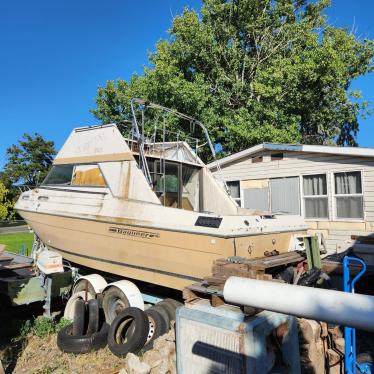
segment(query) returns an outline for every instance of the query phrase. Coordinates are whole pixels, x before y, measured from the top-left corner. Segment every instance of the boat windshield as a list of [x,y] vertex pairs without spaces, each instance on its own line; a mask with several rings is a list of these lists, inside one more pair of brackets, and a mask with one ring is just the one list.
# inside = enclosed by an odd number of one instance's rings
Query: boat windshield
[[105,187],[106,183],[104,178],[97,164],[83,165],[74,165],[70,164],[68,165],[54,165],[44,180],[42,185],[49,186],[74,186],[97,187]]

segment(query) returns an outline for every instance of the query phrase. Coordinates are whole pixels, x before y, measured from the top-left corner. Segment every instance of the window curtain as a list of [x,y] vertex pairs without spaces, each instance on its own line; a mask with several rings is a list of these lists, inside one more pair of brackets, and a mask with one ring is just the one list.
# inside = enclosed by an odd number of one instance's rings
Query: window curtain
[[305,217],[308,218],[328,218],[328,202],[327,197],[325,198],[305,198]]
[[306,196],[323,195],[327,195],[326,175],[311,175],[309,176],[305,176],[303,177],[303,181],[304,195]]
[[343,172],[341,173],[335,173],[335,184],[336,204],[336,214],[338,218],[342,218],[359,219],[364,217],[363,204],[363,196],[338,196],[343,195],[362,194],[362,189],[361,172]]
[[336,203],[337,217],[342,218],[359,219],[364,217],[363,208],[363,196],[342,196],[340,197],[336,197]]
[[360,172],[348,172],[346,173],[336,173],[335,176],[335,192],[337,195],[340,194],[360,194],[362,191],[361,180],[361,176]]
[[[328,218],[328,209],[327,188],[326,175],[321,174],[319,175],[311,175],[303,177],[303,188],[304,196],[314,196],[312,197],[305,197],[305,218]],[[324,196],[322,197],[313,197],[315,196]]]

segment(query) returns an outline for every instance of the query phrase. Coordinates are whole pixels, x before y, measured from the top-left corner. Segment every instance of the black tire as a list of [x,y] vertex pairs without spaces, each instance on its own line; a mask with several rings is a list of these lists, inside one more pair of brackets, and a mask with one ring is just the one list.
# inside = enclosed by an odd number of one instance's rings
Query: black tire
[[81,336],[76,336],[72,335],[73,324],[68,325],[59,331],[57,338],[57,344],[60,350],[67,353],[71,353],[78,354],[91,352],[103,348],[107,345],[107,340],[109,328],[108,324],[104,323],[101,328],[100,331],[91,335]]
[[[373,356],[371,353],[367,352],[365,353],[361,353],[357,355],[356,360],[357,365],[361,365],[365,364],[370,367],[371,371],[368,372],[372,372],[372,371],[374,367],[374,361]],[[358,367],[356,370],[356,373],[361,373],[361,372]]]
[[162,308],[167,312],[169,319],[169,325],[170,323],[170,322],[175,320],[175,316],[176,310],[175,306],[169,302],[165,300],[164,300],[155,305],[157,305]]
[[169,298],[165,299],[164,301],[168,302],[174,306],[176,310],[179,307],[181,307],[185,305],[181,302],[177,300]]
[[178,301],[174,299],[168,298],[163,301],[173,306],[174,310],[173,314],[173,318],[172,320],[176,321],[176,312],[177,308],[182,307],[184,304],[179,301]]
[[110,327],[108,335],[108,346],[112,353],[119,357],[124,357],[130,352],[136,354],[142,349],[147,339],[149,327],[149,323],[147,315],[140,308],[130,307],[122,311],[113,321]]
[[142,351],[147,351],[153,348],[153,344],[156,339],[161,336],[168,332],[168,329],[165,320],[157,310],[151,308],[147,310],[146,309],[145,314],[147,315],[149,323],[149,329],[147,339],[145,344]]
[[80,336],[84,335],[86,318],[86,306],[84,301],[80,299],[78,299],[75,304],[74,316],[72,330],[72,335],[76,336]]
[[97,299],[93,299],[88,301],[88,323],[87,330],[86,334],[89,335],[95,333],[99,331],[99,321],[100,323],[99,316],[99,302]]
[[164,320],[167,327],[167,331],[171,330],[170,329],[170,319],[169,315],[165,309],[161,306],[160,307],[159,303],[149,308],[158,311]]
[[130,306],[130,304],[126,296],[119,288],[115,287],[111,287],[106,291],[104,295],[102,304],[105,316],[105,319],[108,324],[111,324],[119,313]]

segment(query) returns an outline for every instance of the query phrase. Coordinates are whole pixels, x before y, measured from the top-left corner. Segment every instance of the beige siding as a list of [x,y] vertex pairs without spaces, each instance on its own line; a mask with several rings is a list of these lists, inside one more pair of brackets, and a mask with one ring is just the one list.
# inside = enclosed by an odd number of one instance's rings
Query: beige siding
[[238,160],[230,164],[222,165],[222,174],[216,176],[227,181],[240,180],[249,180],[282,177],[299,176],[310,174],[327,173],[330,222],[334,221],[333,188],[333,172],[342,171],[362,171],[363,181],[364,203],[365,221],[349,221],[343,222],[339,220],[335,227],[322,227],[324,221],[309,221],[311,227],[315,227],[319,230],[323,230],[324,234],[328,233],[325,237],[328,251],[341,251],[349,247],[352,243],[350,238],[352,234],[367,234],[374,231],[374,158],[345,156],[326,154],[317,154],[297,152],[284,152],[284,156],[283,160],[271,161],[269,152],[258,153],[264,156],[262,163],[251,163],[251,157]]

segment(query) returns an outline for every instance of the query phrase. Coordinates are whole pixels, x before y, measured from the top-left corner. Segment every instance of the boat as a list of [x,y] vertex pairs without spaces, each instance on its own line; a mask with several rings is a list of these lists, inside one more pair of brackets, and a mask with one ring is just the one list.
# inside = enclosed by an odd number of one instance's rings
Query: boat
[[[214,261],[224,258],[252,258],[262,257],[267,253],[282,253],[302,248],[307,227],[302,217],[253,211],[241,208],[228,193],[224,183],[212,174],[198,155],[201,147],[206,147],[215,156],[214,147],[203,124],[192,118],[167,108],[138,99],[132,99],[131,104],[133,116],[129,133],[125,135],[121,124],[111,124],[74,128],[55,158],[51,170],[40,185],[21,194],[15,206],[16,210],[33,230],[45,247],[61,254],[64,259],[80,266],[132,279],[179,290],[210,275]],[[153,135],[147,137],[144,127],[144,110],[162,111],[193,124],[207,139],[205,144],[197,141],[194,146],[184,139],[166,139],[167,130],[164,120],[162,128],[154,128]]]

